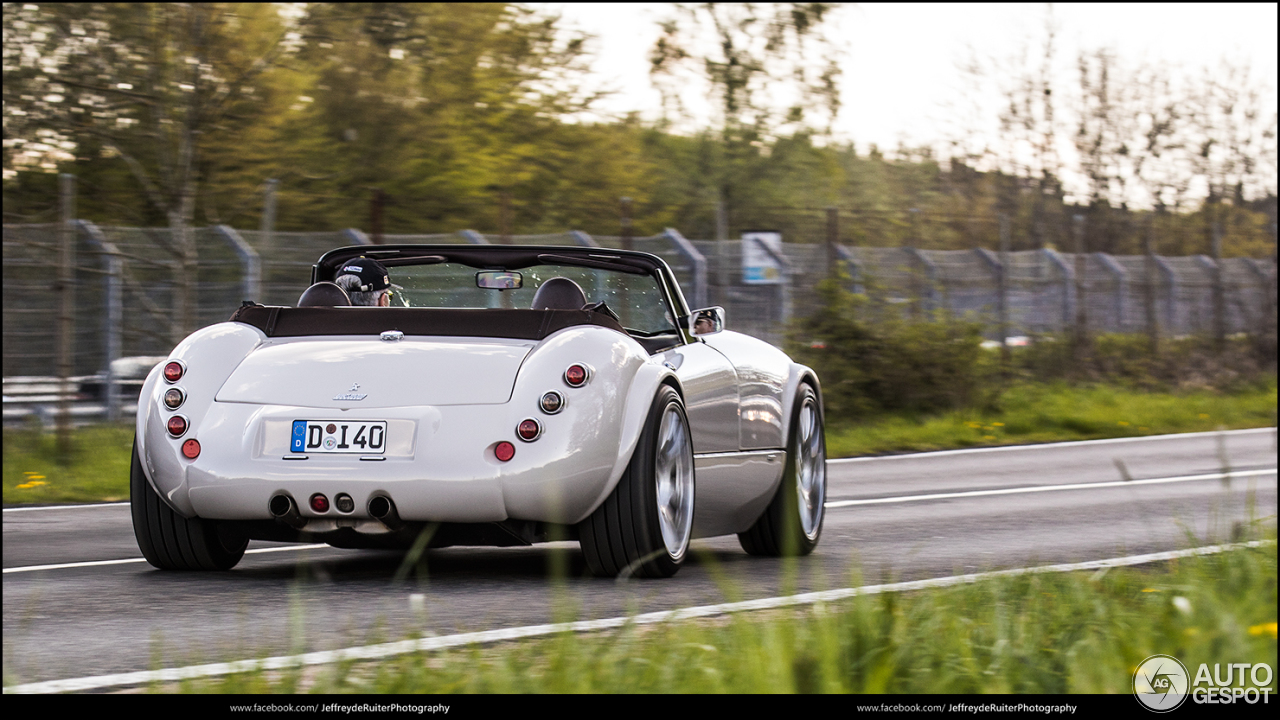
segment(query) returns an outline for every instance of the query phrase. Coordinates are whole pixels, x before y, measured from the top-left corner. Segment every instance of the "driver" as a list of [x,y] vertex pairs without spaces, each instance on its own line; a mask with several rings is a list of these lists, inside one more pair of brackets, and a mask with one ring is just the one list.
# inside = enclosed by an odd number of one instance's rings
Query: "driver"
[[389,307],[391,294],[389,276],[385,267],[376,260],[362,257],[345,262],[339,269],[333,282],[347,292],[353,306],[366,306]]

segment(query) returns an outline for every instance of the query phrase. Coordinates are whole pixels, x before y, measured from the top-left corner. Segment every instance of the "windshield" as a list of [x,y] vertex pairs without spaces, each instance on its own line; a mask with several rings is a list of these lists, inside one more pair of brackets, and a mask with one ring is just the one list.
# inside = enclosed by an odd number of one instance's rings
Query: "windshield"
[[522,288],[507,290],[483,289],[476,285],[476,268],[458,263],[439,263],[427,265],[406,265],[390,267],[388,271],[393,288],[392,306],[446,308],[489,308],[528,309],[539,287],[550,278],[566,278],[572,280],[583,290],[588,304],[604,301],[619,317],[620,322],[628,331],[645,336],[678,332],[659,284],[653,276],[563,265],[536,265],[518,270],[523,277]]

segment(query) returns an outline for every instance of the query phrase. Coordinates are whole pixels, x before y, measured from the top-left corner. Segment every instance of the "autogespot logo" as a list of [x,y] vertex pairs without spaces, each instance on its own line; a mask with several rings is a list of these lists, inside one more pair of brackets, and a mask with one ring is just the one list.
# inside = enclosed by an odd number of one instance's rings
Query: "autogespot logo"
[[1139,702],[1146,708],[1155,712],[1168,712],[1180,706],[1187,698],[1190,678],[1187,670],[1181,662],[1169,655],[1153,655],[1137,666],[1133,678],[1133,691]]

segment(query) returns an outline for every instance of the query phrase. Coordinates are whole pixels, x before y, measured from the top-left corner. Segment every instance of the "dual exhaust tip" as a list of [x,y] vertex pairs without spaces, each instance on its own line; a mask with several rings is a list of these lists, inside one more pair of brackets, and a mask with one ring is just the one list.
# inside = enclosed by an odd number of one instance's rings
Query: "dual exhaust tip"
[[[308,521],[300,515],[296,502],[292,497],[282,493],[272,497],[269,502],[269,511],[276,520],[299,530],[305,527]],[[368,508],[370,515],[377,519],[391,530],[398,530],[404,526],[390,497],[379,495],[369,501]],[[349,501],[349,496],[339,495],[340,504],[344,498]],[[344,512],[350,511],[340,506]],[[327,510],[327,498],[324,505]],[[317,504],[313,498],[313,505]]]

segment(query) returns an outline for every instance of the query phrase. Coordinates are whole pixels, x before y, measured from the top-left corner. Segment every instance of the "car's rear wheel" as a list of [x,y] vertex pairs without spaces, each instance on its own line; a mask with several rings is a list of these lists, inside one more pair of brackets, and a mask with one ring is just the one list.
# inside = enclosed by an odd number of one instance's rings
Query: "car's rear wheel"
[[762,515],[750,529],[738,535],[741,546],[750,554],[766,556],[784,556],[807,555],[816,547],[822,530],[826,487],[825,444],[821,411],[816,393],[808,384],[801,384],[792,417],[787,460],[782,481],[773,499]]
[[229,570],[241,560],[249,539],[232,537],[214,521],[198,518],[188,519],[173,511],[154,491],[144,475],[135,439],[130,473],[131,509],[135,535],[140,549],[149,563],[158,568],[166,570]]
[[664,384],[655,398],[631,461],[615,489],[598,509],[578,526],[580,542],[589,570],[599,576],[670,577],[678,570],[687,553],[692,532],[695,483],[691,434],[683,403],[674,389]]

